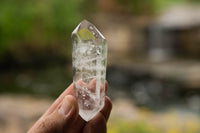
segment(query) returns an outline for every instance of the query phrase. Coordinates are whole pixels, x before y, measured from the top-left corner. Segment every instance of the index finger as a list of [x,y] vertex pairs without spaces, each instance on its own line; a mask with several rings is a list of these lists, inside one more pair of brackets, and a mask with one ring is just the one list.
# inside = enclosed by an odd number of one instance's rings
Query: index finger
[[45,116],[51,114],[58,106],[63,100],[65,97],[65,96],[69,95],[73,95],[74,89],[73,90],[74,86],[74,83],[70,83],[72,84],[67,88],[65,90],[54,102],[45,113],[43,116]]
[[[66,88],[62,94],[55,100],[57,101],[54,101],[54,102],[44,114],[43,116],[46,116],[52,113],[58,106],[63,100],[64,99],[66,95],[74,95],[74,83],[70,83],[72,84],[67,88]],[[108,89],[108,83],[109,82],[105,81],[105,91],[109,90]]]

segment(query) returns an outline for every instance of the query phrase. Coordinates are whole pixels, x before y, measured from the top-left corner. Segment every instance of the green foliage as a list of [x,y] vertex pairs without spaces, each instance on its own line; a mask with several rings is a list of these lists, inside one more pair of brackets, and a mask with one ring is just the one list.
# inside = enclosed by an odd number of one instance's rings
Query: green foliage
[[7,52],[11,50],[15,52],[20,49],[23,54],[27,53],[25,47],[34,50],[38,51],[50,48],[53,49],[58,47],[58,53],[64,53],[64,50],[69,49],[70,45],[69,43],[70,41],[70,35],[74,27],[78,24],[81,19],[81,13],[80,8],[83,0],[23,0],[4,0],[0,2],[0,57],[4,55]]
[[159,10],[167,7],[174,4],[187,3],[194,3],[192,2],[196,3],[200,2],[200,0],[149,0],[151,1],[143,0],[115,0],[119,3],[127,7],[126,9],[130,12],[136,15],[147,14],[152,14],[158,11]]
[[158,133],[160,132],[157,128],[153,127],[153,126],[141,121],[135,122],[133,122],[121,121],[118,120],[114,122],[115,121],[113,121],[108,124],[108,132],[111,133]]
[[[177,125],[172,126],[170,125],[172,124],[164,122],[166,123],[164,127],[162,126],[164,121],[160,122],[162,123],[161,125],[159,124],[151,123],[148,117],[147,116],[145,121],[145,119],[137,120],[130,120],[120,119],[115,116],[116,117],[111,116],[111,118],[108,123],[108,133],[199,133],[199,121],[193,121],[195,120],[187,121],[181,126],[177,126]],[[163,118],[165,117],[163,114]],[[173,118],[173,120],[175,119],[177,118]]]
[[153,7],[155,10],[159,10],[167,7],[171,5],[178,4],[186,3],[189,2],[193,2],[189,0],[166,0],[168,1],[164,0],[153,0]]

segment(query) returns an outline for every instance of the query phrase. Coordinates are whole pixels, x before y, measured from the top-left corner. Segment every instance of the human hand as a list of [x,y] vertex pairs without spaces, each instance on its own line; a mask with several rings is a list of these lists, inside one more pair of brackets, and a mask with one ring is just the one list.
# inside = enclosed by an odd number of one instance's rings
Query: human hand
[[[106,123],[109,117],[112,108],[112,104],[109,98],[105,96],[105,103],[104,107],[93,119],[88,122],[85,122],[78,114],[78,105],[75,98],[73,97],[74,87],[73,82],[56,100],[50,107],[42,116],[33,126],[28,132],[29,133],[106,133]],[[108,86],[107,81],[105,84],[105,89],[107,92]]]

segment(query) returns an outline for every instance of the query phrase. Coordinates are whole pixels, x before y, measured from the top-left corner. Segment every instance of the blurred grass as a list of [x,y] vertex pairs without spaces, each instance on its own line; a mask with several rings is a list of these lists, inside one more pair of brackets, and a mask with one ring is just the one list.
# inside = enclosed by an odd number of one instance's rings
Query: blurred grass
[[83,16],[80,9],[83,2],[82,0],[47,0],[49,1],[43,0],[31,0],[27,1],[23,0],[4,0],[0,2],[0,59],[4,57],[6,53],[11,52],[16,59],[19,59],[27,57],[29,60],[29,52],[41,53],[45,51],[49,51],[61,56],[65,55],[71,51],[70,35],[74,27],[79,23]]
[[118,120],[116,121],[109,122],[108,127],[108,132],[111,133],[160,133],[160,131],[156,128],[151,125],[141,121],[137,122],[135,122],[121,121]]
[[[199,123],[195,122],[187,122],[183,125],[180,127],[175,125],[171,127],[170,128],[168,124],[167,123],[165,128],[161,127],[158,125],[153,124],[148,122],[147,120],[127,121],[122,120],[114,118],[116,119],[114,120],[110,120],[108,123],[108,133],[199,133],[200,129],[199,127]],[[161,123],[163,123],[162,120]],[[148,119],[147,117],[146,119]]]
[[199,114],[193,113],[194,112],[189,112],[186,110],[182,108],[176,107],[169,107],[163,110],[157,110],[157,111],[142,107],[135,106],[130,100],[124,98],[122,99],[119,98],[118,100],[113,100],[113,110],[112,110],[110,118],[108,122],[108,133],[199,133],[200,131],[199,122],[200,122],[199,118]]

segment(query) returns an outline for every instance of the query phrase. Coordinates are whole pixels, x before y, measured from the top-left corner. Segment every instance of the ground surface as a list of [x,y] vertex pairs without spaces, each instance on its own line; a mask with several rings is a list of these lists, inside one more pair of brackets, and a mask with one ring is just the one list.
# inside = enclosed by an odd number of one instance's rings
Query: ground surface
[[[121,132],[132,133],[136,132],[139,133],[146,133],[144,132],[153,133],[157,133],[161,132],[168,133],[199,133],[200,131],[199,122],[200,124],[200,119],[199,115],[189,112],[182,111],[178,109],[174,108],[170,108],[164,111],[160,111],[156,112],[143,108],[139,108],[134,106],[133,102],[125,99],[117,99],[112,103],[114,104],[113,109],[108,125],[108,133],[123,133]],[[33,97],[25,95],[0,95],[0,133],[25,133],[28,129],[45,111],[51,104],[53,100],[47,98],[43,98]]]

